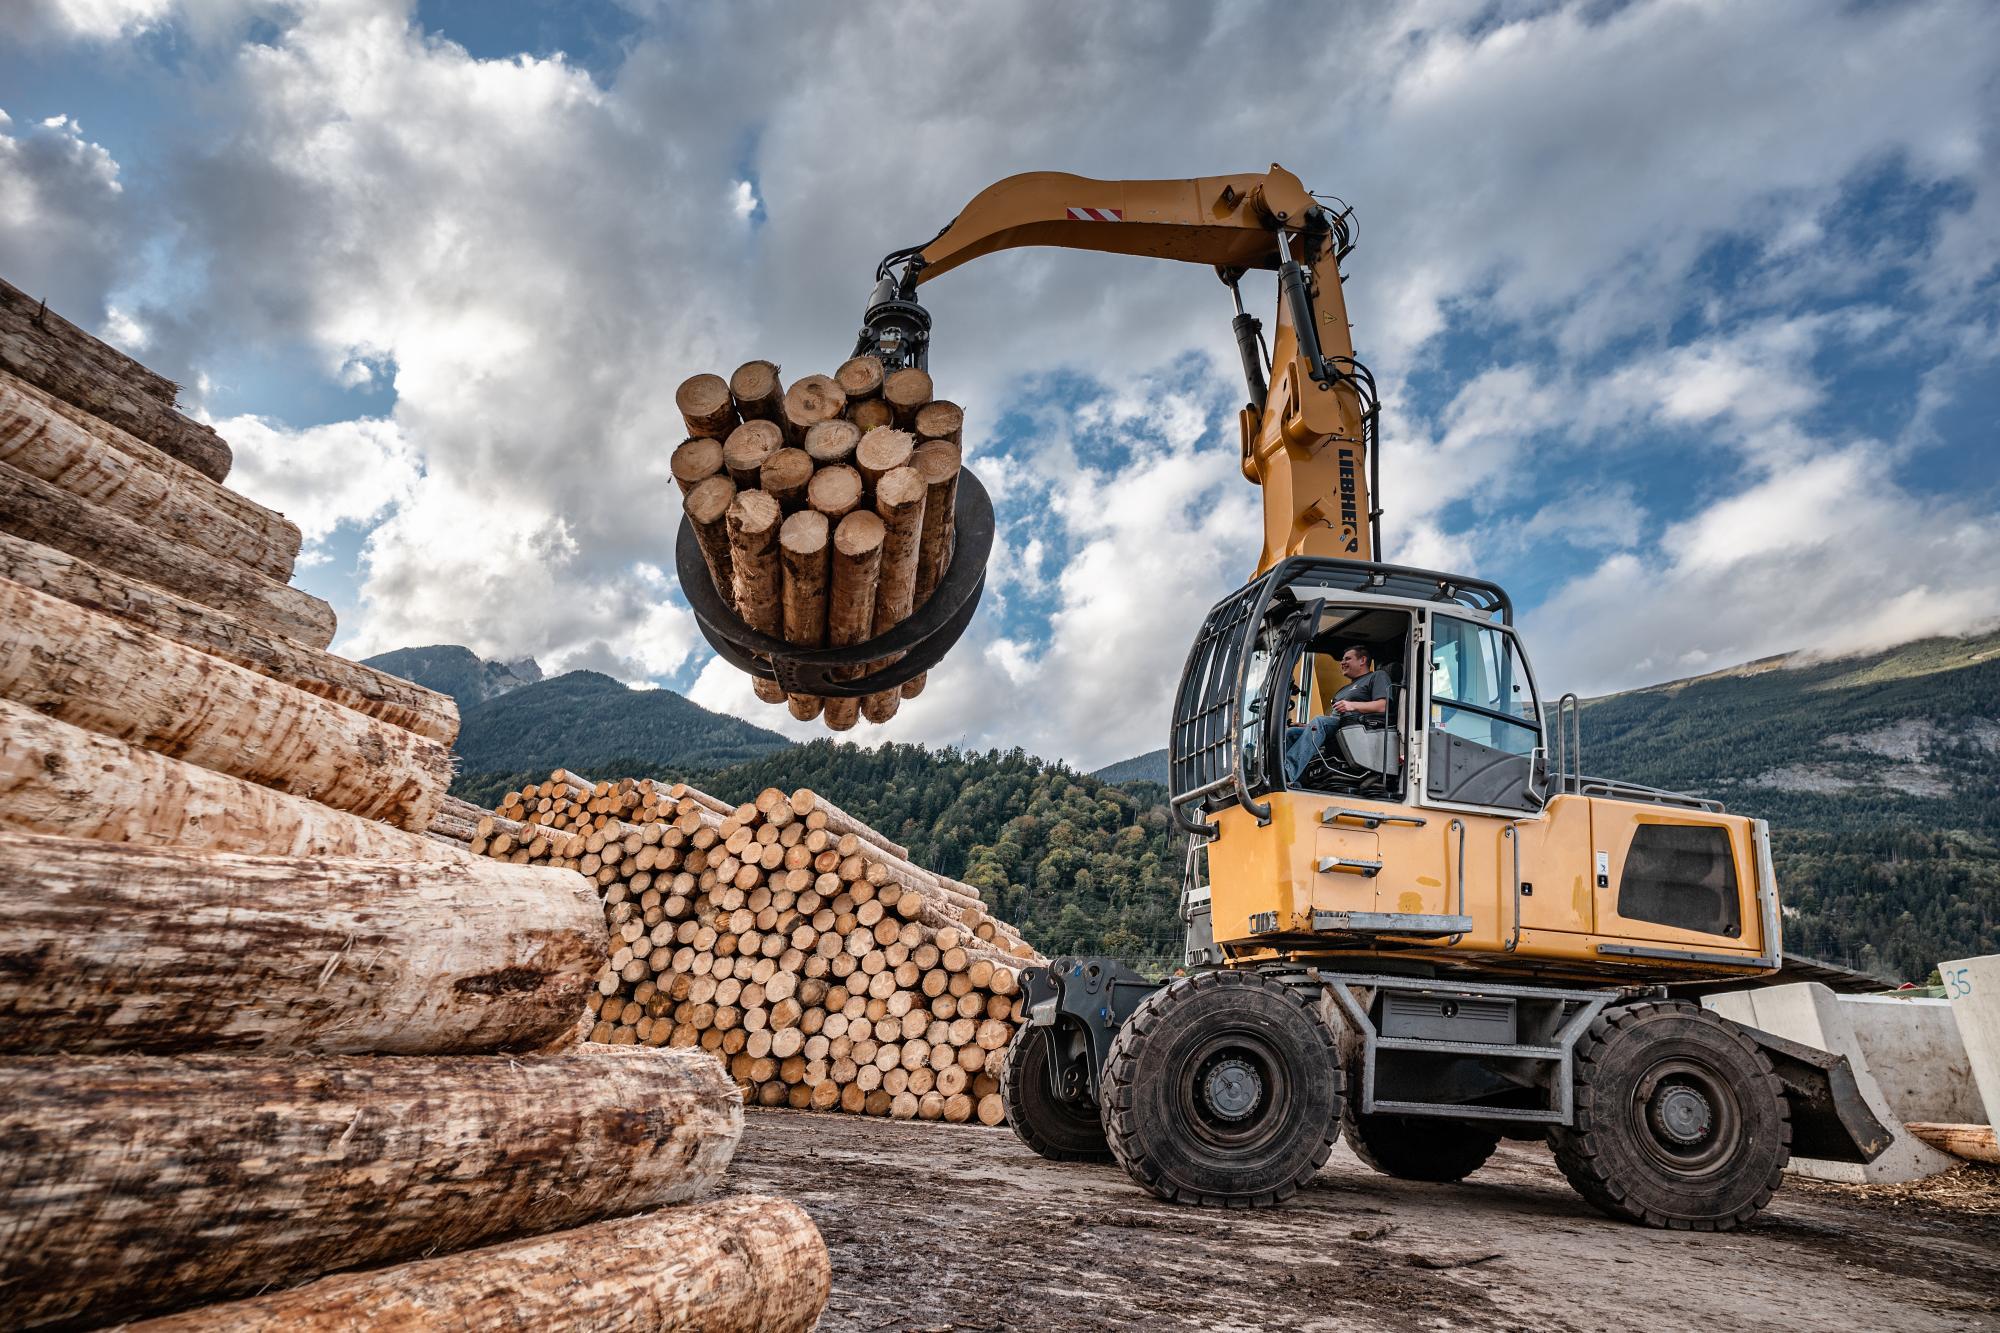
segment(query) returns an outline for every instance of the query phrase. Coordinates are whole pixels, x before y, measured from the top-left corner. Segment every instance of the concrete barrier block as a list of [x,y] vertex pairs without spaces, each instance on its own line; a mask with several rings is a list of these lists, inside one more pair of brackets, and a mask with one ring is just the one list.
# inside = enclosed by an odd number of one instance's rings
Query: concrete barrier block
[[1939,965],[1946,998],[1966,1053],[1971,1073],[1982,1100],[1982,1114],[1969,1118],[1973,1123],[2000,1124],[2000,954],[1948,961]]
[[[1903,1129],[1903,1124],[1923,1117],[1903,1114],[1872,1072],[1868,1053],[1844,1002],[1857,997],[1842,997],[1816,982],[1730,992],[1705,998],[1702,1003],[1725,1018],[1847,1058],[1860,1092],[1873,1114],[1896,1134],[1894,1142],[1875,1161],[1864,1165],[1794,1157],[1790,1169],[1808,1177],[1851,1183],[1899,1183],[1925,1178],[1957,1166],[1957,1160],[1920,1142]],[[1955,1030],[1946,1039],[1939,1036],[1940,1020],[1949,1019],[1948,1010],[1933,1009],[1905,1014],[1870,1014],[1859,1027],[1882,1041],[1904,1024],[1923,1033],[1925,1043],[1943,1050],[1957,1047]],[[1897,1091],[1907,1092],[1906,1084],[1926,1085],[1915,1062],[1894,1060]],[[1946,1094],[1923,1093],[1933,1102]]]

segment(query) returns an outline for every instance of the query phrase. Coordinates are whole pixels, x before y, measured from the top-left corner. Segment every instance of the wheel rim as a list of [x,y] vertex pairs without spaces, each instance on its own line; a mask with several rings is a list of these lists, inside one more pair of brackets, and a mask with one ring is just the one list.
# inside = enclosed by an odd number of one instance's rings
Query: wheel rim
[[1268,1040],[1253,1032],[1227,1031],[1212,1035],[1192,1049],[1183,1063],[1183,1077],[1177,1080],[1184,1119],[1196,1138],[1211,1147],[1239,1151],[1254,1147],[1276,1134],[1290,1101],[1291,1088],[1282,1056]]
[[1742,1118],[1736,1093],[1720,1076],[1699,1062],[1683,1058],[1672,1058],[1656,1062],[1635,1085],[1633,1111],[1640,1130],[1639,1138],[1651,1159],[1667,1170],[1682,1177],[1701,1176],[1717,1170],[1734,1155],[1741,1134]]

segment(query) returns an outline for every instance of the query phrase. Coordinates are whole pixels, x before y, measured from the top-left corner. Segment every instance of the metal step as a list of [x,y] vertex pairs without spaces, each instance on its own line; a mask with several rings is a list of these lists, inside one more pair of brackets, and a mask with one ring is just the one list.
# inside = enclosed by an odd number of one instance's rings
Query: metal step
[[1374,1043],[1379,1050],[1419,1051],[1448,1054],[1473,1054],[1507,1058],[1517,1058],[1559,1061],[1564,1058],[1564,1048],[1553,1046],[1527,1045],[1508,1045],[1402,1037],[1378,1037]]

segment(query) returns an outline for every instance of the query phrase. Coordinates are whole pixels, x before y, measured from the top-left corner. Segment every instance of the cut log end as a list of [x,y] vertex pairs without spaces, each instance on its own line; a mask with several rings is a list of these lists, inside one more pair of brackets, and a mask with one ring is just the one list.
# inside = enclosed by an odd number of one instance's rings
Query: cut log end
[[782,508],[788,512],[798,509],[807,503],[808,484],[814,472],[814,461],[803,449],[785,448],[775,452],[764,462],[760,470],[762,489],[778,500]]
[[784,393],[778,366],[769,361],[754,360],[739,367],[730,377],[729,391],[743,420],[758,419],[777,420]]
[[683,381],[676,393],[676,404],[685,421],[690,435],[720,438],[726,435],[739,419],[727,383],[717,374],[698,374]]
[[691,437],[675,448],[669,464],[673,477],[684,494],[693,490],[698,484],[720,472],[723,465],[721,442],[709,437]]
[[833,419],[815,423],[805,435],[804,448],[814,463],[824,466],[849,463],[863,432],[850,420]]
[[889,405],[897,423],[903,425],[913,424],[918,411],[933,399],[933,381],[926,371],[913,367],[907,367],[889,374],[885,379],[882,392],[883,400]]
[[860,505],[863,492],[862,476],[854,468],[842,465],[823,466],[812,475],[807,488],[808,502],[813,509],[836,521],[843,519]]
[[955,445],[962,442],[963,409],[957,404],[943,400],[934,400],[920,407],[914,417],[915,434],[922,440],[946,440]]
[[876,396],[881,390],[884,380],[884,369],[880,359],[872,355],[856,356],[842,364],[833,377],[852,404]]
[[824,375],[812,375],[799,380],[785,391],[783,413],[789,434],[800,440],[815,424],[841,417],[846,407],[846,395],[832,378]]
[[762,466],[784,446],[783,432],[775,422],[759,419],[743,422],[728,434],[723,446],[723,464],[732,478],[740,488],[748,489],[760,486]]
[[885,473],[908,465],[914,451],[915,439],[908,432],[890,427],[878,427],[864,435],[857,446],[855,456],[856,466],[869,486],[874,487]]
[[894,410],[880,397],[870,398],[852,406],[846,416],[864,434],[873,429],[893,424]]

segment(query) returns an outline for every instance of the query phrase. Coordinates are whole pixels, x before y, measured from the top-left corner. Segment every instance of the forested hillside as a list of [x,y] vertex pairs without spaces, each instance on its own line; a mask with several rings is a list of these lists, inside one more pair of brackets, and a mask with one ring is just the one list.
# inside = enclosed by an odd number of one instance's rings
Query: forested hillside
[[522,686],[469,707],[461,700],[461,735],[455,747],[462,777],[457,790],[488,791],[494,773],[545,772],[557,766],[620,774],[671,756],[676,764],[706,769],[750,758],[789,745],[782,736],[737,718],[714,713],[669,690],[633,690],[606,675],[581,671]]

